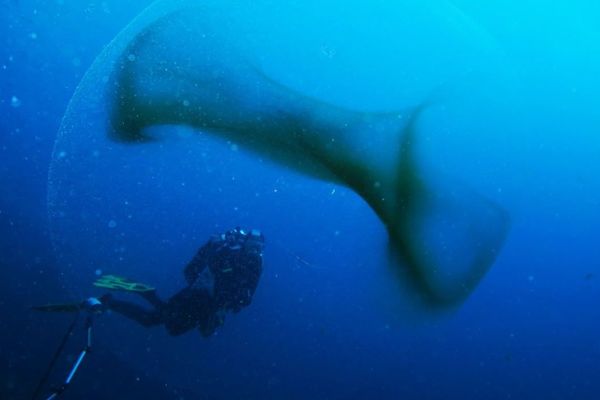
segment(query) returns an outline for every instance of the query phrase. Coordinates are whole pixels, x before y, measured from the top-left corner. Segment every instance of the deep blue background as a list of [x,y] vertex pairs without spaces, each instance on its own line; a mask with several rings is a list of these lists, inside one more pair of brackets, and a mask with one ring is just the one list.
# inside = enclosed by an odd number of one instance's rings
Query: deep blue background
[[[598,113],[593,110],[598,91],[598,31],[593,22],[599,11],[585,2],[543,8],[535,1],[485,7],[466,1],[456,3],[503,44],[528,89],[512,100],[527,111],[515,130],[495,134],[508,144],[502,147],[508,166],[498,178],[503,200],[513,216],[513,229],[498,262],[471,298],[458,310],[441,316],[410,318],[384,267],[376,270],[371,266],[385,263],[385,233],[369,209],[349,190],[306,178],[269,164],[256,166],[255,158],[242,153],[232,156],[228,146],[214,142],[205,158],[207,175],[218,183],[194,193],[203,204],[215,204],[205,215],[183,215],[177,200],[164,199],[163,205],[176,221],[220,221],[200,228],[158,225],[138,247],[149,246],[159,253],[122,267],[125,272],[162,285],[158,287],[166,295],[182,283],[179,269],[208,234],[239,223],[260,226],[267,235],[266,269],[253,306],[231,319],[217,337],[204,341],[194,334],[173,340],[160,329],[147,331],[112,314],[102,318],[97,327],[97,348],[65,398],[321,398],[325,399],[398,398],[562,398],[595,399],[600,392],[599,290],[600,253],[598,249],[600,146]],[[64,268],[55,257],[48,232],[46,187],[51,151],[63,113],[76,85],[101,48],[149,3],[144,1],[87,3],[16,1],[0,5],[0,252],[1,293],[0,398],[28,398],[69,322],[68,316],[34,314],[26,308],[32,304],[73,299],[78,294],[62,291]],[[162,171],[151,185],[166,186],[174,199],[190,196],[186,188],[173,192],[185,182],[175,171]],[[305,71],[312,91],[323,95],[327,90],[318,65]],[[335,21],[335,4],[318,15],[320,23]],[[195,158],[174,148],[171,155],[191,163]],[[75,335],[69,349],[71,360],[83,338]],[[81,294],[87,294],[93,275],[81,283]],[[321,50],[334,57],[334,44],[326,42]],[[367,92],[370,83],[362,81],[357,90]],[[67,364],[59,364],[57,381]],[[297,255],[310,262],[308,266],[296,260]]]

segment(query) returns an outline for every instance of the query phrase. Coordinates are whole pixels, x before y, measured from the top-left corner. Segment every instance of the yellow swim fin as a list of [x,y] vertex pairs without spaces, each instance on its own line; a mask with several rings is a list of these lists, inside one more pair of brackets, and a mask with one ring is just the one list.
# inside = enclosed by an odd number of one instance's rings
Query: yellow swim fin
[[117,290],[133,292],[147,292],[155,290],[155,288],[145,284],[131,281],[123,277],[112,275],[104,275],[94,282],[94,286],[113,290]]

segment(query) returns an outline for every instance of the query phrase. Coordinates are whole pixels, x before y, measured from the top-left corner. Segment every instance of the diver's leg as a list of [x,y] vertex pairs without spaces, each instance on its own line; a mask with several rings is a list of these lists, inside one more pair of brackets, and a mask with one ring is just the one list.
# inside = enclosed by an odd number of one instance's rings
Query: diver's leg
[[224,324],[225,316],[225,312],[222,310],[218,310],[216,311],[208,312],[204,317],[198,321],[198,328],[202,336],[206,338],[212,336],[218,328]]
[[111,310],[116,312],[130,319],[135,321],[143,326],[147,327],[159,325],[163,323],[163,317],[160,309],[148,310],[138,304],[112,299],[107,303],[107,307]]
[[149,303],[155,308],[159,310],[163,309],[165,307],[166,303],[157,296],[156,291],[157,290],[153,290],[149,291],[143,292],[138,293]]
[[175,336],[181,335],[198,326],[200,320],[204,319],[211,309],[212,303],[208,291],[203,289],[193,289],[188,287],[182,290],[170,298],[163,310],[164,320],[165,327],[170,335]]

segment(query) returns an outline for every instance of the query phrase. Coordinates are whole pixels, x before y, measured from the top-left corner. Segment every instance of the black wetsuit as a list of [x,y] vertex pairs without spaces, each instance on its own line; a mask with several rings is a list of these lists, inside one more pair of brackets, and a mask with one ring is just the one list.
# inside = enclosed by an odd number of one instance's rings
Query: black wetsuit
[[133,303],[112,299],[106,303],[109,308],[145,326],[153,326],[163,324],[171,335],[179,335],[197,327],[203,336],[211,336],[224,321],[226,311],[237,312],[250,304],[262,271],[262,248],[264,241],[262,234],[254,230],[247,233],[237,228],[221,235],[212,237],[197,253],[185,268],[184,273],[188,286],[164,302],[157,296],[155,291],[140,293],[153,307],[152,311]]

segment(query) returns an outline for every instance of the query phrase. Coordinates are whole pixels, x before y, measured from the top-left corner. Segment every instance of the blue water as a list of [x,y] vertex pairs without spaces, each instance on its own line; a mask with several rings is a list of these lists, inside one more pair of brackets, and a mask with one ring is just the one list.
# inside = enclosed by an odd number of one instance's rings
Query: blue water
[[[83,190],[66,212],[73,224],[58,222],[48,211],[48,172],[62,117],[77,86],[98,54],[150,1],[87,1],[4,1],[0,6],[0,357],[0,399],[30,398],[71,320],[71,316],[34,313],[29,305],[74,300],[103,293],[90,285],[97,273],[118,273],[156,285],[165,297],[185,284],[180,270],[209,235],[237,225],[258,227],[266,233],[265,270],[251,306],[228,319],[218,334],[206,341],[195,332],[172,339],[162,328],[146,329],[110,312],[96,320],[94,349],[63,398],[258,399],[466,399],[596,399],[600,394],[600,254],[597,229],[600,225],[600,113],[596,110],[600,88],[600,7],[591,1],[447,2],[257,2],[255,7],[224,5],[222,9],[258,25],[267,39],[257,45],[266,72],[287,86],[334,104],[365,110],[389,110],[413,105],[436,89],[438,106],[424,123],[425,158],[505,207],[512,219],[508,238],[491,270],[464,303],[441,311],[420,306],[389,270],[386,230],[364,201],[348,188],[306,177],[228,143],[204,135],[192,145],[185,140],[195,133],[180,131],[181,141],[139,149],[117,147],[111,155],[93,145],[78,148],[89,160],[59,178]],[[59,383],[84,343],[83,327],[77,327],[49,383]],[[130,175],[111,176],[114,154],[128,156]],[[103,193],[102,207],[90,208],[92,189]]]

